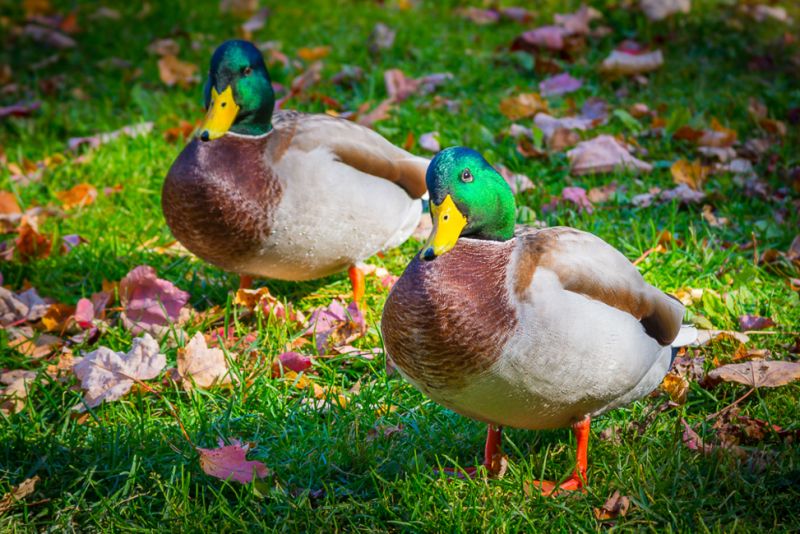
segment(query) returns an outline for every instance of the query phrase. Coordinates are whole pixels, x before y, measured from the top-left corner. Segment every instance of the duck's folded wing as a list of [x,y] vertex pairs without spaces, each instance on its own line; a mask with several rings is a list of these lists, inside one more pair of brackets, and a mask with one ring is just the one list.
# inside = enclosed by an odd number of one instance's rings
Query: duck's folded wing
[[679,334],[684,313],[684,307],[678,300],[647,283],[628,259],[613,247],[598,237],[588,233],[565,227],[554,227],[531,232],[526,232],[518,237],[522,244],[516,265],[515,291],[519,295],[524,295],[534,278],[537,268],[545,268],[556,274],[565,290],[581,294],[630,314],[640,321],[647,334],[663,345],[669,345]]
[[340,161],[362,172],[394,182],[401,187],[413,198],[420,198],[426,193],[425,175],[430,160],[415,156],[391,143],[374,131],[350,121],[324,115],[296,115],[293,124],[280,124],[280,128],[293,128],[292,146],[304,150],[312,150],[321,146],[328,147]]

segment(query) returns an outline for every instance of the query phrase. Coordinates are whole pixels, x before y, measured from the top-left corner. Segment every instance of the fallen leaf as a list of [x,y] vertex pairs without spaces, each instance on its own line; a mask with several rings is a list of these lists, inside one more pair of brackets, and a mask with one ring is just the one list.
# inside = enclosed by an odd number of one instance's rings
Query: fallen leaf
[[685,184],[697,191],[702,190],[702,187],[711,171],[711,168],[703,165],[698,161],[689,162],[683,159],[680,159],[671,165],[670,169],[673,179],[676,184]]
[[[619,187],[615,181],[611,183],[598,187],[591,188],[588,192],[587,195],[588,200],[593,204],[597,204],[607,202],[615,193]],[[624,191],[624,188],[620,189]]]
[[532,48],[541,48],[556,51],[564,50],[565,44],[565,38],[570,34],[567,30],[560,26],[554,25],[546,25],[525,32],[518,37],[512,44],[512,50]]
[[179,60],[175,55],[168,54],[161,57],[158,61],[158,65],[159,75],[162,82],[170,88],[176,84],[185,89],[190,85],[199,82],[198,69],[197,65]]
[[576,175],[592,173],[602,173],[622,169],[642,170],[648,172],[652,170],[651,165],[632,156],[624,145],[609,135],[601,135],[593,139],[579,143],[576,147],[566,153],[570,162],[571,172]]
[[92,148],[98,147],[122,136],[135,137],[149,134],[153,128],[153,122],[145,122],[132,125],[126,126],[118,130],[85,137],[70,138],[68,141],[68,146],[71,151],[74,151],[81,146],[85,144]]
[[582,87],[583,83],[582,81],[573,77],[568,73],[563,73],[546,79],[539,83],[539,89],[542,96],[553,96],[566,94],[576,91]]
[[685,184],[680,184],[672,189],[662,191],[659,195],[659,200],[663,202],[669,202],[676,200],[681,204],[690,204],[702,202],[706,197],[705,193],[699,191],[695,191]]
[[554,153],[561,152],[575,145],[580,142],[580,135],[575,131],[565,128],[558,128],[553,134],[553,135],[547,138],[547,147],[549,151]]
[[160,56],[166,56],[168,55],[177,56],[180,51],[180,46],[178,42],[170,38],[164,38],[162,39],[157,39],[149,44],[146,49],[148,53]]
[[241,26],[241,28],[244,38],[249,40],[252,39],[252,34],[264,28],[270,13],[269,8],[265,7],[252,14]]
[[686,403],[689,387],[689,382],[682,376],[678,374],[668,373],[664,378],[660,386],[661,390],[668,394],[671,400],[676,403],[681,405]]
[[32,494],[35,490],[35,487],[41,478],[37,475],[27,479],[12,488],[10,492],[5,494],[0,500],[0,514],[2,514],[9,510],[18,502]]
[[0,413],[7,415],[19,412],[24,408],[28,395],[29,386],[36,378],[37,374],[35,371],[23,370],[14,370],[0,374],[0,383],[7,385],[0,393]]
[[23,29],[22,34],[40,43],[54,48],[65,49],[74,48],[77,44],[74,39],[55,29],[35,24],[28,24]]
[[312,361],[310,357],[296,352],[286,352],[277,356],[272,365],[272,373],[273,377],[279,377],[286,370],[294,371],[296,374],[304,371],[312,366]]
[[126,327],[133,333],[149,332],[157,335],[161,334],[162,329],[178,319],[181,310],[189,300],[189,294],[179,289],[170,282],[157,278],[155,270],[149,266],[143,265],[135,268],[131,271],[120,281],[119,288],[120,303],[124,310],[121,317]]
[[639,5],[649,20],[654,21],[659,21],[678,13],[689,13],[691,9],[691,0],[640,0]]
[[740,383],[754,388],[765,387],[779,387],[800,379],[800,362],[793,362],[770,360],[752,361],[741,363],[723,365],[709,372],[707,376],[707,383],[713,386],[723,381]]
[[165,355],[161,353],[157,342],[147,333],[143,336],[134,339],[131,348],[127,353],[117,352],[103,346],[87,354],[73,368],[74,374],[81,382],[81,386],[85,391],[83,402],[74,408],[78,413],[106,402],[112,402],[118,400],[130,391],[135,382],[156,378],[166,365]]
[[42,318],[42,323],[46,331],[63,333],[67,328],[69,324],[73,319],[75,308],[72,306],[60,303],[55,303],[50,305],[46,313]]
[[15,250],[20,260],[24,263],[36,259],[49,257],[52,247],[52,242],[48,237],[39,233],[35,224],[23,218],[22,222],[17,230],[18,234],[15,240]]
[[210,476],[223,480],[233,480],[242,484],[249,484],[256,478],[264,478],[271,475],[270,471],[261,461],[248,461],[245,456],[250,449],[250,444],[243,444],[237,440],[231,440],[231,445],[223,446],[223,442],[220,438],[218,448],[208,449],[197,447],[200,465],[203,471]]
[[185,347],[178,349],[177,360],[177,370],[182,379],[182,385],[185,390],[190,390],[195,386],[206,389],[216,385],[230,384],[233,380],[223,351],[218,348],[209,348],[202,333],[198,331]]
[[570,35],[586,35],[590,33],[590,23],[594,20],[602,19],[602,13],[592,7],[583,4],[576,12],[565,14],[554,14],[554,21],[566,30]]
[[234,304],[245,306],[252,311],[260,309],[266,317],[273,317],[279,320],[293,323],[298,326],[305,326],[306,320],[304,314],[293,307],[291,303],[285,305],[276,298],[270,294],[268,288],[263,287],[256,289],[239,289],[234,299]]
[[[698,337],[692,345],[697,346],[702,346],[714,341],[729,339],[733,339],[744,344],[748,343],[751,339],[745,334],[740,332],[720,330],[716,330],[698,329]],[[679,299],[685,303],[683,299]]]
[[771,318],[747,314],[739,317],[740,330],[761,330],[777,325]]
[[684,431],[682,435],[682,442],[691,450],[696,450],[707,454],[713,451],[714,446],[709,444],[707,445],[697,432],[687,423],[685,419],[681,418],[681,422],[684,427]]
[[0,119],[11,116],[12,117],[29,117],[42,106],[40,102],[33,102],[31,103],[19,103],[4,107],[0,107]]
[[630,506],[630,497],[622,495],[616,489],[601,508],[594,508],[593,512],[595,517],[599,521],[605,521],[625,516],[629,510]]
[[332,347],[348,343],[364,335],[366,331],[366,322],[356,303],[352,302],[345,308],[340,301],[334,300],[328,307],[315,309],[309,320],[309,326],[303,335],[315,335],[317,351],[321,354],[328,353]]
[[601,72],[612,75],[624,75],[626,76],[644,74],[659,69],[663,64],[663,56],[660,50],[643,53],[631,53],[616,49],[603,61],[600,67]]
[[518,120],[524,118],[533,116],[540,112],[548,112],[548,103],[540,97],[538,93],[523,93],[503,99],[500,104],[500,109],[501,113],[511,120]]
[[593,207],[591,202],[586,195],[586,190],[580,187],[566,187],[562,189],[561,197],[563,200],[571,203],[577,208],[579,212],[593,213]]
[[0,285],[0,325],[6,327],[14,323],[29,321],[36,321],[45,315],[49,307],[48,303],[40,297],[35,289],[31,288],[19,294],[16,294]]
[[724,217],[717,217],[714,213],[713,209],[711,205],[705,204],[702,209],[702,215],[704,219],[708,222],[710,226],[718,228],[727,225],[728,219]]
[[396,35],[396,32],[384,23],[378,22],[374,27],[368,38],[368,43],[367,47],[370,53],[374,56],[378,54],[381,50],[391,48],[394,43]]
[[712,119],[710,129],[704,130],[696,141],[698,145],[702,146],[722,148],[730,146],[736,142],[738,136],[736,131],[726,127],[719,123],[716,119]]
[[384,80],[389,98],[394,102],[401,102],[405,100],[413,94],[425,95],[431,93],[438,87],[454,77],[449,73],[441,73],[429,75],[416,79],[407,77],[400,69],[390,69],[384,72]]
[[510,186],[514,194],[520,193],[527,190],[534,189],[535,185],[527,175],[514,173],[503,165],[497,165],[496,167],[499,173]]
[[418,142],[420,147],[425,150],[434,153],[440,152],[441,148],[438,138],[439,135],[438,132],[430,132],[421,135]]
[[567,129],[584,131],[596,125],[596,120],[578,116],[574,117],[569,117],[555,118],[546,113],[541,112],[536,114],[534,119],[534,123],[542,132],[547,141],[559,130]]
[[98,192],[96,188],[90,184],[86,183],[80,183],[68,190],[56,192],[55,195],[62,203],[63,209],[68,210],[78,207],[84,207],[93,203],[97,197]]
[[17,202],[16,197],[13,193],[6,191],[0,191],[0,215],[15,215],[23,213]]
[[316,47],[304,47],[297,50],[297,55],[302,59],[309,62],[316,61],[324,58],[328,56],[331,50],[330,46],[318,46]]

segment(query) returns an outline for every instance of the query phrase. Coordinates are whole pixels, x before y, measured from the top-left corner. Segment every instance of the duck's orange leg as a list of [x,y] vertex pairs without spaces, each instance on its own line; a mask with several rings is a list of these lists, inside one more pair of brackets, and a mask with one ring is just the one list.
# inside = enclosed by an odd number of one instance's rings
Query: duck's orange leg
[[253,281],[253,277],[248,275],[240,274],[239,279],[239,289],[251,289]]
[[550,496],[558,494],[561,491],[572,491],[581,490],[585,485],[587,481],[588,453],[588,445],[590,426],[590,418],[587,416],[581,421],[572,425],[573,431],[576,437],[577,444],[576,463],[576,467],[572,476],[563,483],[559,485],[551,481],[534,481],[532,485],[540,490],[544,496]]
[[352,286],[354,302],[360,307],[365,295],[365,276],[363,271],[356,265],[352,265],[348,271],[349,276]]
[[[484,460],[483,465],[490,473],[494,456],[500,452],[500,446],[502,439],[502,427],[496,427],[492,425],[488,425],[487,436],[484,451]],[[465,469],[451,468],[443,468],[442,472],[449,475],[462,478],[466,475],[467,478],[474,478],[478,473],[478,467],[470,467]]]

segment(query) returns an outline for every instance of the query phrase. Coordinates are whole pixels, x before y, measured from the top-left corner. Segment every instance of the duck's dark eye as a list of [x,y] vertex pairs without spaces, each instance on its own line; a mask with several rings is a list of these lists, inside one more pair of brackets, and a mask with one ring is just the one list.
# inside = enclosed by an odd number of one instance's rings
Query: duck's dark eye
[[474,178],[472,174],[469,169],[464,169],[461,174],[460,178],[462,182],[467,183],[472,182]]
[[252,69],[249,65],[242,70],[243,75],[245,76],[249,76],[252,72]]

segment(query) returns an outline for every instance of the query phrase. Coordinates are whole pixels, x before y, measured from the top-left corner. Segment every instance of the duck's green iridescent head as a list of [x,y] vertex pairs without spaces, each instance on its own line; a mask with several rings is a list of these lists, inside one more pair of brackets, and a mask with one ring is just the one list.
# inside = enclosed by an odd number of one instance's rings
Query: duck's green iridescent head
[[220,137],[229,131],[245,135],[260,135],[270,130],[272,113],[274,106],[274,93],[269,75],[261,54],[252,43],[242,40],[228,40],[218,47],[212,56],[209,76],[204,89],[204,99],[207,115],[205,120],[199,131],[200,138],[204,141],[215,139]]
[[433,158],[427,170],[426,181],[430,195],[433,230],[422,252],[422,259],[432,260],[453,248],[460,236],[489,240],[504,241],[512,238],[514,233],[516,210],[513,192],[501,175],[476,151],[462,147],[452,147],[442,151]]

